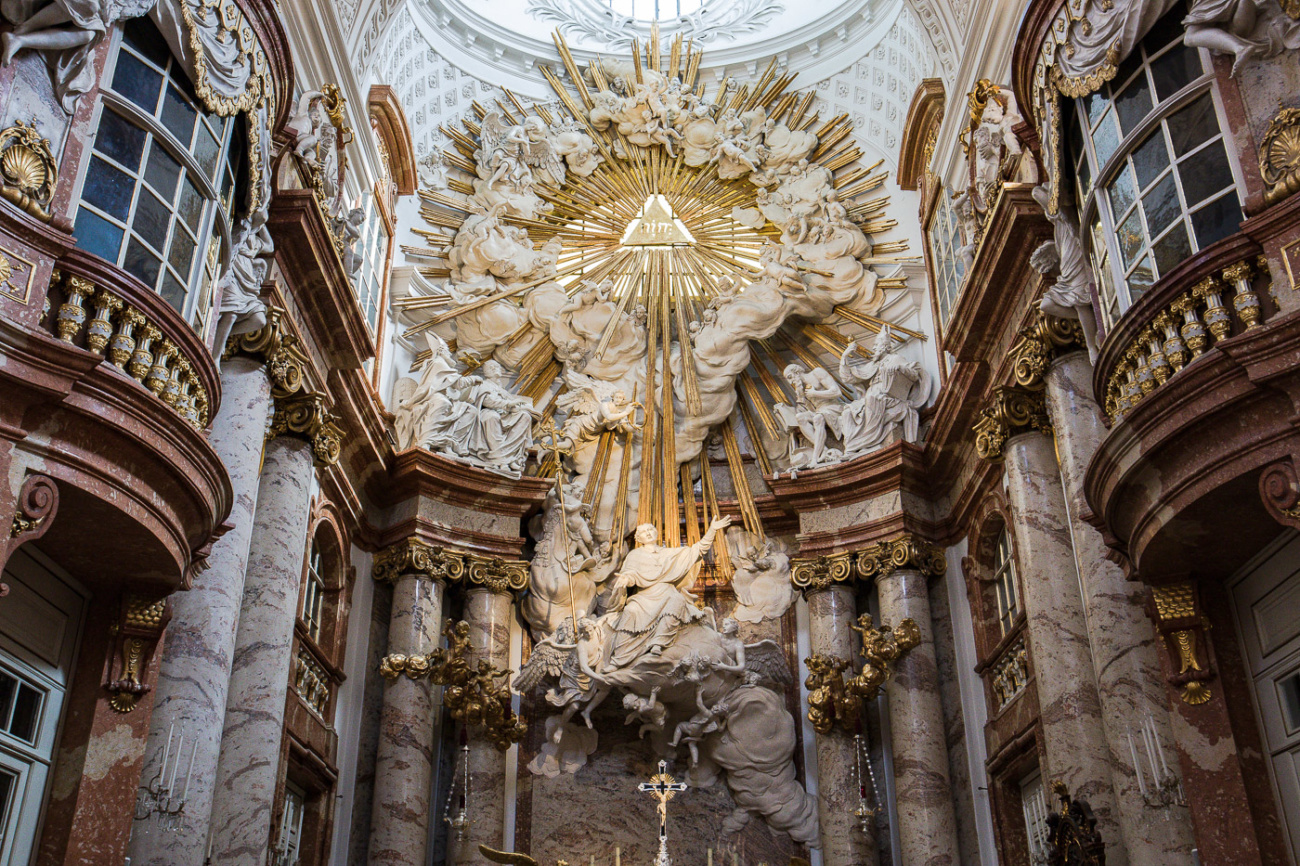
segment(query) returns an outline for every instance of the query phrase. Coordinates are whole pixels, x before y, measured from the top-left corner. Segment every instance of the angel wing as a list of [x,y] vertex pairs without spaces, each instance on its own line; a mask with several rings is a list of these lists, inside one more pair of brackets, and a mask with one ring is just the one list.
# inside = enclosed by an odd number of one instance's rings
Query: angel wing
[[771,640],[763,640],[756,643],[745,645],[745,670],[755,672],[762,680],[769,680],[787,687],[794,681],[783,652],[778,644]]
[[568,387],[568,391],[556,400],[556,407],[572,415],[580,415],[593,414],[599,410],[600,400],[599,386],[606,383],[600,383],[592,377],[573,370],[566,369],[563,373],[564,382]]
[[521,694],[529,694],[549,678],[559,678],[566,661],[573,652],[555,645],[550,638],[536,644],[527,663],[521,666],[512,683],[514,689]]
[[480,843],[479,848],[482,855],[487,859],[493,862],[513,866],[538,866],[537,861],[528,855],[511,852],[498,851]]
[[528,143],[524,156],[525,162],[532,167],[542,169],[548,173],[556,184],[563,184],[565,178],[566,168],[564,160],[558,154],[550,141],[545,138]]

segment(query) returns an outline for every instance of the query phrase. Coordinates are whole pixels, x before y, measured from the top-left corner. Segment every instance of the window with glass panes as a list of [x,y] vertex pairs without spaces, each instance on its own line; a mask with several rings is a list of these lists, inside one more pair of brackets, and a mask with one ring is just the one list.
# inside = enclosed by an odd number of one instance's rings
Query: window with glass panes
[[1088,97],[1076,101],[1067,118],[1066,146],[1075,171],[1075,188],[1103,309],[1107,328],[1153,284],[1194,253],[1236,231],[1243,216],[1232,167],[1227,155],[1210,65],[1199,50],[1184,45],[1181,18],[1187,13],[1180,5],[1158,22],[1119,68],[1113,80]]
[[965,276],[965,264],[959,252],[962,244],[956,216],[952,208],[950,196],[941,188],[933,219],[928,232],[928,236],[941,324],[946,324]]
[[306,799],[306,792],[292,782],[286,781],[280,834],[280,838],[274,853],[276,866],[297,866],[300,860],[302,837]]
[[373,331],[377,326],[389,240],[377,199],[373,194],[366,194],[364,198],[365,219],[362,225],[362,233],[356,244],[356,252],[360,257],[360,264],[353,283],[362,310]]
[[74,230],[78,246],[122,267],[157,292],[202,333],[208,324],[212,290],[230,246],[230,220],[243,144],[236,120],[203,113],[185,72],[171,55],[158,29],[146,16],[128,20],[102,97],[92,153],[87,163]]
[[319,546],[313,541],[310,552],[301,617],[312,640],[318,642],[321,638],[325,590],[322,555]]
[[1005,636],[1011,629],[1019,613],[1019,604],[1017,578],[1008,533],[1004,530],[999,534],[994,553],[994,575],[993,579],[996,595],[998,620],[1001,635]]

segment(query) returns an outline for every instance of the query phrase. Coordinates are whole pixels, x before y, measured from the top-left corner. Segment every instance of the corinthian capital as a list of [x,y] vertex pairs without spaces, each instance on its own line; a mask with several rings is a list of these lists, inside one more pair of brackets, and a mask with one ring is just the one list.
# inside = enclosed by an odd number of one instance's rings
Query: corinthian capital
[[1001,461],[1004,456],[1004,446],[1008,439],[1015,435],[1034,430],[1047,434],[1052,433],[1042,394],[1006,386],[997,386],[988,406],[982,410],[980,417],[973,427],[976,437],[976,450],[980,457],[992,461]]
[[305,371],[310,363],[296,336],[289,333],[284,323],[284,312],[277,308],[268,308],[266,325],[255,331],[234,335],[228,339],[222,355],[223,360],[240,354],[262,361],[272,385],[273,397],[285,397],[297,393],[303,389]]
[[323,467],[333,465],[340,456],[343,432],[324,397],[316,393],[282,398],[275,400],[275,409],[267,438],[283,435],[296,435],[310,442],[316,464]]
[[825,589],[836,583],[846,583],[853,579],[853,553],[846,552],[809,558],[791,560],[791,579],[795,586],[806,591],[815,591]]
[[372,575],[375,580],[392,582],[406,574],[418,574],[437,581],[450,582],[460,580],[465,574],[466,569],[465,556],[455,551],[433,546],[414,538],[409,538],[381,550],[374,558]]
[[496,592],[521,591],[527,588],[529,580],[529,566],[527,562],[516,560],[509,560],[499,557],[486,557],[467,554],[468,571],[467,578],[470,584],[481,586]]
[[942,576],[946,570],[946,561],[943,550],[935,545],[909,534],[905,534],[896,539],[879,542],[859,553],[857,560],[857,571],[864,579],[877,580],[884,578],[897,570],[915,570],[928,577]]
[[1079,321],[1050,316],[1035,309],[1031,323],[1019,332],[1018,338],[1011,351],[1016,382],[1021,387],[1032,390],[1038,390],[1044,387],[1043,377],[1055,358],[1073,349],[1086,349],[1086,341]]

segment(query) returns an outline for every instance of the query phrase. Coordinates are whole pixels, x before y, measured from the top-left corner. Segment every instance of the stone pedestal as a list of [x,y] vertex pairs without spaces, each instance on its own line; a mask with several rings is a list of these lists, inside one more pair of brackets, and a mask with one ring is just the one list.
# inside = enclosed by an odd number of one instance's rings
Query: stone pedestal
[[1099,832],[1106,841],[1107,866],[1127,866],[1129,859],[1117,818],[1116,803],[1111,781],[1111,755],[1102,720],[1082,600],[1070,536],[1067,511],[1052,438],[1036,431],[1014,435],[1005,444],[1005,468],[1022,584],[1032,662],[1039,700],[1045,752],[1044,780],[1062,779],[1076,799],[1088,800],[1097,816]]
[[[854,813],[858,803],[857,759],[853,737],[837,727],[829,733],[816,735],[818,809],[820,828],[822,861],[825,866],[856,866],[876,862],[877,845],[874,822],[871,835],[862,833]],[[849,586],[835,584],[822,589],[809,589],[806,594],[809,611],[811,653],[829,655],[856,662],[861,641],[850,627],[857,620],[853,592]]]
[[[454,862],[458,864],[483,864],[487,862],[478,851],[480,843],[499,850],[503,845],[505,813],[505,754],[489,741],[480,727],[469,731],[469,798],[467,802],[471,823],[462,841],[452,845]],[[466,594],[464,617],[470,628],[470,667],[475,668],[485,659],[500,671],[509,668],[510,618],[512,614],[512,596],[509,591],[474,586]]]
[[227,692],[258,494],[261,460],[271,402],[271,386],[259,362],[235,357],[224,364],[222,374],[222,401],[209,438],[230,476],[234,502],[228,521],[232,528],[213,545],[206,570],[198,574],[191,589],[173,596],[173,615],[163,646],[150,731],[141,778],[145,783],[159,773],[169,730],[184,738],[185,761],[196,744],[182,827],[174,831],[163,830],[156,820],[135,821],[129,850],[132,866],[203,866],[207,853],[212,800],[227,701]]
[[[430,820],[434,726],[432,688],[427,679],[413,680],[403,675],[385,685],[376,765],[370,845],[368,863],[374,866],[426,866]],[[406,573],[395,578],[389,633],[389,653],[409,656],[426,653],[439,646],[444,588],[443,583],[420,574]]]
[[948,764],[943,712],[939,690],[927,577],[918,570],[898,569],[877,580],[882,624],[896,627],[904,618],[916,621],[922,640],[897,661],[887,687],[902,863],[918,866],[955,866],[959,861],[956,823]]
[[286,700],[292,661],[292,645],[310,516],[310,487],[313,471],[311,445],[300,438],[280,437],[268,442],[264,459],[230,681],[212,811],[212,864],[264,865],[270,847]]
[[[1140,733],[1144,720],[1150,718],[1165,750],[1172,748],[1173,740],[1156,633],[1144,611],[1145,585],[1126,580],[1119,567],[1106,559],[1106,549],[1099,533],[1079,516],[1084,508],[1083,481],[1087,466],[1104,435],[1101,410],[1092,397],[1092,367],[1085,352],[1074,352],[1056,359],[1045,375],[1047,409],[1055,430],[1060,473],[1069,506],[1070,528],[1086,614],[1087,633],[1111,758],[1111,774],[1125,844],[1134,863],[1190,864],[1193,832],[1186,806],[1147,807],[1140,791],[1128,743],[1132,734],[1141,762],[1147,760]],[[1148,789],[1153,785],[1149,767],[1144,767]]]

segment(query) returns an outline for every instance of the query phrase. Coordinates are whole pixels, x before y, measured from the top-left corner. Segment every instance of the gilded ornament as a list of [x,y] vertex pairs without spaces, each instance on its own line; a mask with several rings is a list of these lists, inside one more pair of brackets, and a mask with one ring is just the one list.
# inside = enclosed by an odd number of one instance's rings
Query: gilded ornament
[[853,554],[848,553],[821,556],[807,559],[796,559],[791,561],[791,579],[796,587],[809,591],[823,590],[836,583],[843,583],[851,580],[853,573]]
[[1030,324],[1021,330],[1011,352],[1016,383],[1021,387],[1036,391],[1044,386],[1043,377],[1054,359],[1074,349],[1087,349],[1080,322],[1048,315],[1035,307]]
[[1210,627],[1209,620],[1200,613],[1196,589],[1194,583],[1183,583],[1152,587],[1148,611],[1166,642],[1175,671],[1167,680],[1170,684],[1180,689],[1182,700],[1191,705],[1202,704],[1211,698],[1212,692],[1208,684],[1215,674],[1208,662],[1201,662],[1204,631]]
[[863,700],[874,700],[885,682],[892,676],[895,664],[912,649],[919,645],[922,637],[918,624],[908,617],[900,621],[894,629],[882,623],[876,627],[870,614],[863,614],[858,619],[857,625],[849,626],[861,636],[861,654],[864,660],[862,671],[847,684],[850,691]]
[[901,569],[917,570],[927,577],[942,576],[946,571],[947,563],[942,549],[910,534],[905,534],[896,539],[876,543],[858,554],[856,566],[859,575],[866,579],[880,580]]
[[976,435],[976,450],[981,458],[992,461],[1003,460],[1005,443],[1013,436],[1032,431],[1050,434],[1052,430],[1041,394],[1006,386],[997,386],[989,405],[983,410],[973,429]]
[[265,364],[267,376],[271,380],[273,397],[286,397],[297,393],[303,389],[306,369],[310,367],[310,361],[301,347],[297,337],[287,331],[284,310],[268,307],[266,324],[260,329],[251,332],[230,336],[222,353],[222,359],[228,359],[237,355],[244,355],[260,360]]
[[921,631],[913,619],[903,619],[894,630],[884,625],[875,628],[871,615],[863,614],[851,628],[861,635],[864,664],[860,673],[846,679],[845,672],[852,670],[852,662],[833,655],[815,654],[804,660],[809,672],[804,684],[808,692],[808,718],[817,733],[828,734],[837,726],[846,734],[854,734],[862,700],[874,700],[882,687],[892,675],[895,663],[921,642]]
[[412,574],[420,575],[436,581],[453,582],[462,579],[466,572],[465,555],[439,547],[435,547],[417,539],[404,540],[381,550],[375,557],[371,573],[375,580],[394,582],[403,575]]
[[314,461],[318,467],[331,466],[337,462],[341,452],[343,432],[336,417],[329,408],[326,398],[318,394],[307,394],[277,399],[267,438],[272,438],[283,435],[297,435],[307,440],[311,445]]
[[443,703],[453,719],[471,727],[482,727],[489,741],[502,752],[521,741],[527,730],[527,724],[511,710],[513,696],[508,683],[514,671],[497,669],[487,660],[480,660],[476,666],[471,665],[470,628],[465,621],[454,623],[448,622],[445,631],[449,646],[421,655],[390,654],[380,661],[380,674],[392,681],[403,675],[415,681],[427,679],[433,684],[444,686]]
[[808,719],[818,734],[830,734],[838,721],[846,731],[852,731],[859,715],[859,703],[857,697],[849,693],[846,687],[843,672],[852,665],[849,661],[832,655],[815,654],[804,660],[809,673],[805,680],[805,686],[808,692]]
[[[1265,193],[1266,204],[1275,204],[1300,190],[1300,108],[1284,108],[1274,117],[1264,135],[1260,146],[1259,165],[1262,177],[1268,188]],[[1286,1],[1300,12],[1300,0]]]
[[499,557],[484,557],[467,553],[468,568],[467,579],[470,584],[482,586],[495,592],[521,591],[527,588],[529,577],[529,564],[523,561],[509,560]]
[[49,223],[52,217],[49,210],[58,176],[57,166],[50,149],[50,143],[36,132],[34,119],[29,126],[19,119],[14,125],[0,132],[0,195],[38,219]]

